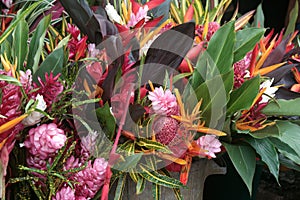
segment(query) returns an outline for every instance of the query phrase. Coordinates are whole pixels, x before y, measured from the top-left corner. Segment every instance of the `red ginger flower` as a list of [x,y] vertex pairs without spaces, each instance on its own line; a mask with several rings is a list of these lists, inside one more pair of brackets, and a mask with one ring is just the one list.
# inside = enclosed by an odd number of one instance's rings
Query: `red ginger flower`
[[87,44],[86,42],[88,38],[85,35],[83,38],[79,38],[80,32],[80,31],[76,26],[69,24],[68,23],[68,27],[67,31],[71,34],[72,38],[70,39],[68,43],[69,53],[69,59],[75,59],[75,61],[79,60],[81,58],[85,57],[86,50],[87,48]]
[[59,82],[58,77],[59,79],[60,74],[59,74],[54,77],[52,71],[49,76],[47,72],[45,75],[45,81],[42,81],[41,78],[38,78],[38,79],[40,86],[34,83],[34,87],[40,89],[35,92],[35,95],[39,94],[43,96],[47,104],[47,106],[52,106],[50,105],[58,100],[58,98],[57,98],[60,93],[62,93],[63,89],[63,85]]

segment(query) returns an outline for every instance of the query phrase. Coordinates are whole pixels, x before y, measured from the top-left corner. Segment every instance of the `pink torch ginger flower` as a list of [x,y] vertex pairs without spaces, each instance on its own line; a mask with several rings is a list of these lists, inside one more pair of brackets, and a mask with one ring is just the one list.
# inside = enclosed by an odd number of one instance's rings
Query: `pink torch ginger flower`
[[26,72],[22,71],[18,72],[20,73],[20,81],[26,93],[28,93],[32,88],[32,75],[31,70],[27,69],[29,70],[26,70]]
[[62,129],[57,128],[57,125],[53,123],[49,124],[42,124],[42,125],[35,128],[30,129],[28,137],[24,143],[25,146],[28,150],[31,155],[37,156],[41,158],[42,159],[46,159],[52,156],[54,156],[57,151],[63,147],[67,139],[67,138]]
[[156,140],[161,143],[167,145],[169,145],[172,141],[172,143],[176,142],[176,139],[177,131],[179,127],[179,122],[171,117],[161,116],[157,118],[156,118],[153,123],[153,129],[155,133]]
[[247,69],[249,68],[251,60],[251,52],[247,54],[246,55],[243,59],[239,61],[234,64],[234,86],[235,88],[239,88],[244,82],[248,72]]
[[152,108],[155,113],[160,115],[164,115],[168,116],[173,115],[177,115],[178,113],[178,107],[175,95],[174,96],[168,88],[166,91],[163,91],[163,88],[161,87],[158,88],[155,88],[153,92],[149,92],[148,98],[152,101]]
[[201,137],[195,142],[201,147],[199,148],[203,149],[207,151],[204,153],[208,158],[214,158],[216,157],[215,153],[217,153],[221,151],[221,148],[220,148],[222,144],[221,143],[216,137],[215,135],[206,135]]
[[85,198],[90,199],[88,198],[93,198],[94,196],[104,184],[106,169],[109,163],[102,158],[98,158],[94,161],[93,165],[90,160],[87,167],[81,171],[78,172],[74,175],[73,180],[76,181],[75,188],[76,199],[78,198],[76,197],[84,199]]
[[68,186],[67,187],[65,186],[63,187],[58,191],[54,197],[52,197],[52,200],[75,200],[75,191]]

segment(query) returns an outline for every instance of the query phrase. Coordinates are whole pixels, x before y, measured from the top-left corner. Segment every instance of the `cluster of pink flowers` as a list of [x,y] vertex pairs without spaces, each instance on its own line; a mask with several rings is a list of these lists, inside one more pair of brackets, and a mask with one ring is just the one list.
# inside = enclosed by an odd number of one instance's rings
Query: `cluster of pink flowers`
[[217,22],[209,22],[207,36],[206,34],[206,38],[203,38],[202,36],[204,29],[204,25],[198,25],[196,28],[196,32],[198,36],[199,36],[202,41],[204,41],[202,40],[210,41],[211,38],[216,31],[220,28],[220,24]]
[[246,75],[249,74],[249,71],[247,71],[250,65],[252,53],[250,52],[246,54],[246,55],[243,59],[239,61],[234,64],[234,87],[236,88],[238,88],[244,83]]

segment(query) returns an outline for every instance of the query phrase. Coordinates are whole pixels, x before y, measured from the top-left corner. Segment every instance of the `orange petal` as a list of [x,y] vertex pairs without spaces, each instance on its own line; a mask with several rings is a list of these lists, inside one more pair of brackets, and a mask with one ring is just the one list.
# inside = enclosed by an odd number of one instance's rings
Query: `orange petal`
[[20,116],[12,120],[11,120],[0,126],[0,134],[1,134],[9,130],[15,126],[28,116],[28,114],[24,114]]
[[285,62],[281,63],[280,63],[270,66],[260,69],[257,71],[255,71],[253,75],[255,76],[259,74],[261,75],[265,75],[271,72],[284,65],[285,64],[287,63]]
[[182,182],[185,186],[187,184],[188,180],[188,178],[191,166],[192,161],[192,157],[188,155],[186,155],[185,160],[187,163],[186,165],[182,167],[180,177],[181,184]]
[[193,4],[191,4],[188,9],[184,17],[184,22],[188,22],[193,19],[194,11]]

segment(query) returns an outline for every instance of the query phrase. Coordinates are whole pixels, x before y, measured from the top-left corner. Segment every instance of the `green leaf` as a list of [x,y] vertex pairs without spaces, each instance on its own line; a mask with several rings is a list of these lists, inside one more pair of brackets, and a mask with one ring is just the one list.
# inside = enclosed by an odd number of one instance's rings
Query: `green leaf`
[[142,171],[142,173],[140,173],[141,176],[147,180],[153,183],[164,186],[170,188],[177,188],[184,187],[184,185],[178,180],[164,175],[160,174],[156,171],[150,171],[144,167],[140,165],[140,167]]
[[255,77],[249,80],[245,81],[241,87],[233,91],[230,96],[230,101],[229,99],[227,113],[229,115],[235,112],[245,109],[249,109],[259,92],[260,82],[260,77],[258,76]]
[[13,84],[18,86],[22,86],[23,85],[19,82],[20,81],[15,78],[10,76],[9,76],[1,74],[0,75],[0,80],[3,81]]
[[285,39],[289,34],[293,34],[295,30],[295,27],[297,22],[299,10],[299,6],[298,2],[300,0],[296,0],[295,3],[294,7],[289,14],[289,23],[287,27],[285,32],[284,37]]
[[230,22],[229,22],[221,27],[212,37],[208,45],[207,52],[215,63],[221,75],[222,74],[226,73],[232,68],[233,58],[233,50],[235,41],[234,22],[234,21]]
[[256,44],[261,38],[264,34],[265,30],[261,28],[246,28],[241,30],[236,33],[236,41],[234,51],[234,63],[244,58],[244,57],[247,53],[253,49]]
[[212,128],[217,128],[220,119],[225,118],[226,111],[225,108],[227,104],[229,97],[229,93],[233,87],[233,70],[230,70],[229,72],[221,76],[222,75],[215,76],[213,79],[206,81],[197,88],[195,92],[197,99],[202,99],[202,104],[201,108],[203,120]]
[[49,76],[50,72],[52,72],[54,76],[55,76],[60,73],[62,73],[62,71],[64,60],[64,53],[63,48],[61,48],[54,51],[49,55],[46,58],[36,70],[36,71],[33,75],[33,81],[37,82],[39,76],[44,82],[45,80],[45,75],[47,72]]
[[145,179],[141,177],[138,175],[137,178],[138,176],[138,180],[136,186],[136,194],[138,195],[142,193],[144,191],[146,183]]
[[115,134],[116,123],[115,119],[110,110],[110,107],[108,103],[104,103],[106,104],[102,107],[96,109],[96,114],[99,121],[101,125],[101,127],[108,137],[108,138],[112,140]]
[[173,188],[173,191],[175,196],[177,200],[184,200],[184,199],[181,193],[180,189],[177,188]]
[[146,139],[142,138],[139,138],[136,144],[142,147],[145,147],[149,149],[150,151],[151,149],[166,153],[172,153],[172,152],[168,147],[168,146],[161,144],[161,143]]
[[296,170],[300,172],[300,166],[295,163],[289,159],[285,157],[282,155],[280,155],[279,158],[281,164],[290,169]]
[[262,111],[265,114],[271,116],[300,116],[300,109],[298,109],[298,108],[300,104],[300,98],[295,99],[289,100],[279,99],[275,101],[270,102]]
[[264,21],[265,21],[263,10],[262,7],[262,3],[261,5],[260,3],[256,10],[256,15],[255,13],[253,25],[255,27],[262,27],[263,29],[264,25]]
[[30,43],[28,57],[27,62],[27,66],[30,70],[31,68],[33,72],[33,75],[37,70],[40,59],[41,54],[43,46],[44,46],[44,40],[46,33],[47,30],[50,24],[51,19],[51,15],[48,15],[41,20],[34,33]]
[[126,181],[126,174],[124,173],[120,175],[117,186],[116,190],[114,194],[114,200],[122,200],[122,195]]
[[28,50],[28,46],[27,44],[29,29],[27,22],[24,20],[26,19],[22,19],[18,24],[15,29],[13,35],[13,41],[14,59],[17,59],[17,69],[22,69],[24,65],[24,61],[26,57]]
[[37,7],[42,1],[39,1],[32,4],[32,5],[28,7],[25,11],[22,9],[19,10],[17,16],[5,31],[1,34],[0,39],[0,44],[2,44],[2,42],[6,40],[7,37],[11,34],[14,29],[22,19],[23,19]]
[[153,183],[152,184],[152,195],[154,200],[160,200],[161,198],[161,186],[157,184]]
[[121,171],[129,171],[131,169],[135,168],[138,162],[139,162],[143,155],[143,153],[136,153],[138,154],[129,155],[131,156],[126,156],[124,161],[116,163],[113,167],[115,169]]
[[274,176],[278,183],[279,183],[278,179],[279,173],[279,159],[278,154],[274,146],[268,138],[260,139],[249,138],[245,138],[245,141],[249,143],[256,151],[261,157],[262,161],[267,165],[270,171]]
[[249,191],[250,195],[252,194],[252,183],[256,166],[256,157],[255,152],[251,147],[247,146],[237,145],[233,145],[225,143],[223,143],[224,147],[225,147],[234,166],[237,171],[246,185]]

